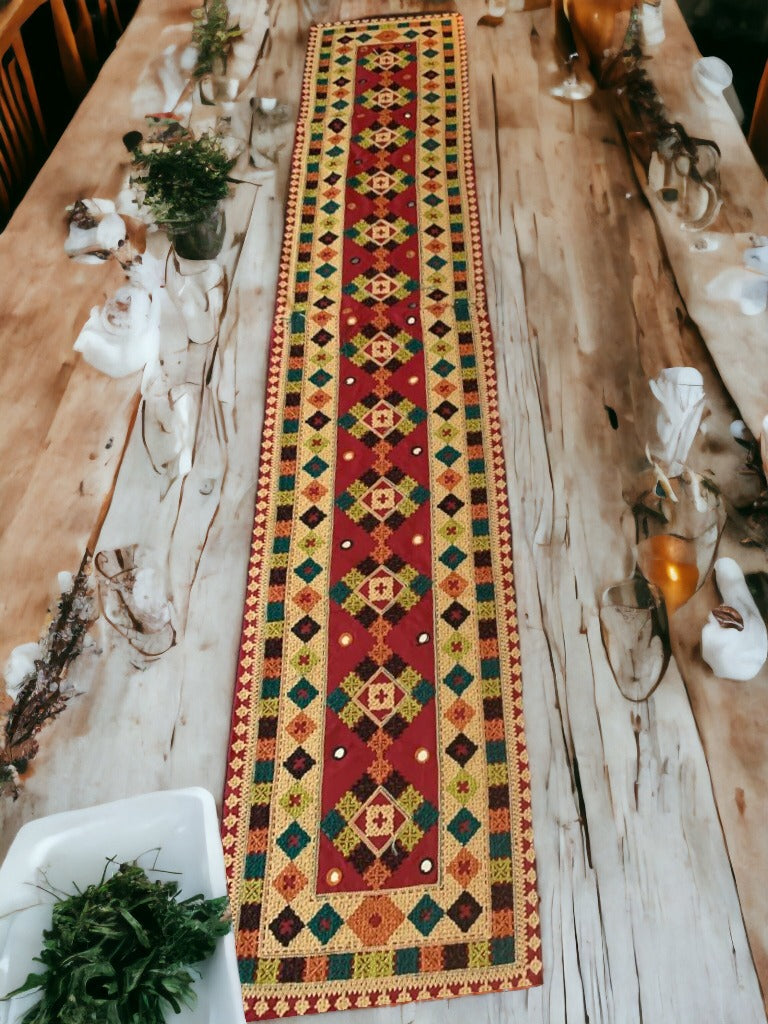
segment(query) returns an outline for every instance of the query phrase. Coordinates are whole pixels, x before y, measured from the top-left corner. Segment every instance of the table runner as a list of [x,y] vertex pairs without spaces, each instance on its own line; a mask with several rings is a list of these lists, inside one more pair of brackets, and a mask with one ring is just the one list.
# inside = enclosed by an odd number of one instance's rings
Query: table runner
[[246,1015],[256,1019],[524,987],[541,982],[534,858],[506,492],[491,335],[486,308],[471,148],[463,24],[459,14],[379,18],[317,26],[311,30],[295,143],[270,358],[258,491],[224,804],[223,833]]

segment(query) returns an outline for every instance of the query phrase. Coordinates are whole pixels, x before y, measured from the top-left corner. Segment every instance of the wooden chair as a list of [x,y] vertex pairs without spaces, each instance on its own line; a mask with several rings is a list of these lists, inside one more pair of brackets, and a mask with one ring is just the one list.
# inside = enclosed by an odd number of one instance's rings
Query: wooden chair
[[75,101],[87,92],[88,84],[79,47],[63,0],[12,0],[11,4],[0,12],[0,227],[6,221],[16,202],[34,176],[49,150],[46,122],[22,33],[30,18],[44,5],[49,5],[64,81]]
[[748,137],[748,141],[756,160],[768,176],[768,60],[767,62],[758,89]]

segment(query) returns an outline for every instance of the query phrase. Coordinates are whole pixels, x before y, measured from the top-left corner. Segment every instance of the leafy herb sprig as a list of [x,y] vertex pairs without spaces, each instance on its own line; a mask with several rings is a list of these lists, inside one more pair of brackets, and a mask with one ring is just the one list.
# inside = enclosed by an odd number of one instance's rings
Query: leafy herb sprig
[[102,876],[101,881],[54,904],[52,928],[44,932],[43,952],[35,959],[46,967],[45,973],[30,974],[24,984],[5,998],[41,988],[42,997],[23,1017],[22,1024],[129,1024],[163,1024],[168,1007],[179,1013],[183,1005],[193,1006],[196,998],[190,966],[211,956],[218,938],[230,931],[226,897],[208,900],[199,895],[178,902],[179,883],[152,881],[137,864],[122,864],[112,877]]
[[229,173],[235,162],[228,154],[220,138],[206,133],[198,138],[175,122],[171,123],[172,133],[166,120],[149,118],[155,129],[153,136],[133,150],[133,162],[139,173],[131,177],[131,181],[142,193],[141,202],[149,207],[156,222],[160,224],[191,224],[206,219],[213,207],[229,193]]
[[225,68],[232,41],[243,34],[239,24],[228,25],[229,12],[226,0],[209,0],[203,6],[192,11],[193,22],[192,41],[197,50],[197,55],[193,74],[196,79],[214,72],[214,68],[218,62]]

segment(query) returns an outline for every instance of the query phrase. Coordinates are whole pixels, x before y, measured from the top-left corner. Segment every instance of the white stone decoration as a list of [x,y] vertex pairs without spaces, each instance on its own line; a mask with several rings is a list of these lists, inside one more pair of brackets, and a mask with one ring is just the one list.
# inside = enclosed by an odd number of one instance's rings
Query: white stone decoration
[[668,474],[673,476],[681,473],[701,422],[705,399],[702,374],[695,367],[673,367],[665,369],[654,379],[649,382],[650,390],[659,403],[656,419],[656,432],[659,444],[654,446],[655,451],[666,465]]
[[714,570],[717,585],[723,600],[723,605],[711,612],[702,630],[701,643],[702,657],[718,678],[740,681],[746,681],[754,678],[760,670],[768,657],[768,632],[764,621],[750,593],[742,571],[737,562],[730,558],[724,557],[715,561]]

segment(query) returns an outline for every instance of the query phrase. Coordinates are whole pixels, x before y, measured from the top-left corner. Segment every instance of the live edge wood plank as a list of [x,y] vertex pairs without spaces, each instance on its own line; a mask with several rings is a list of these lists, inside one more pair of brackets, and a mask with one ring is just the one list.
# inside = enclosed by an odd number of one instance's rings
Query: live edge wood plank
[[[664,365],[690,361],[703,368],[720,431],[734,410],[685,311],[604,97],[571,107],[548,96],[558,73],[549,11],[508,14],[499,28],[477,27],[483,3],[463,0],[470,59],[473,134],[490,310],[494,331],[510,492],[546,980],[539,990],[336,1015],[350,1024],[476,1020],[509,1024],[694,1024],[750,1024],[767,1020],[705,753],[681,676],[674,666],[651,701],[637,708],[623,700],[613,681],[600,640],[596,598],[604,586],[631,569],[619,528],[622,471],[629,419],[628,366],[654,373]],[[76,437],[88,424],[78,411],[88,398],[95,440],[126,451],[100,541],[101,547],[142,539],[173,556],[189,609],[178,645],[156,663],[137,670],[124,642],[103,624],[71,675],[82,694],[42,737],[42,750],[19,801],[0,806],[0,856],[24,820],[153,788],[200,784],[221,795],[254,492],[267,349],[290,146],[278,150],[275,166],[263,171],[225,319],[220,374],[213,393],[226,437],[213,499],[201,493],[195,470],[172,500],[180,515],[165,516],[158,499],[137,519],[142,500],[156,493],[137,436],[125,437],[134,384],[99,379],[73,358],[68,348],[88,308],[110,289],[98,268],[72,268],[60,256],[61,230],[45,261],[47,287],[66,295],[67,334],[54,315],[39,321],[40,283],[20,311],[19,324],[48,324],[48,335],[32,331],[25,366],[42,367],[15,381],[38,431],[16,454],[7,441],[6,464],[20,467],[13,506],[29,501],[39,522],[25,522],[38,554],[57,499],[70,504],[91,447]],[[120,163],[121,112],[143,60],[146,31],[188,17],[178,5],[144,3],[124,42],[118,85],[107,67],[106,93],[116,92],[112,122],[99,128],[103,178],[75,157],[94,125],[79,121],[67,142],[70,166],[62,183],[51,170],[12,224],[14,246],[28,246],[33,224],[56,213],[77,194],[109,194],[111,170]],[[418,4],[349,0],[328,4],[262,0],[255,8],[269,30],[259,77],[259,92],[296,103],[308,21],[414,9]],[[50,540],[51,573],[80,551],[111,483],[112,466],[99,466],[92,504]],[[57,475],[42,444],[67,435]],[[29,568],[11,547],[5,564],[15,585]],[[30,600],[20,639],[32,638],[40,628]],[[214,423],[205,412],[200,443],[213,443]],[[0,398],[8,409],[14,380],[2,375]],[[679,644],[694,646],[696,624],[679,630]],[[40,476],[36,502],[25,496],[27,478]],[[612,430],[605,406],[615,411],[620,429]],[[44,577],[49,561],[40,558],[33,573]],[[78,400],[62,401],[76,381]],[[0,259],[13,262],[3,237]],[[68,379],[55,390],[63,364]],[[100,83],[89,116],[96,117]]]

